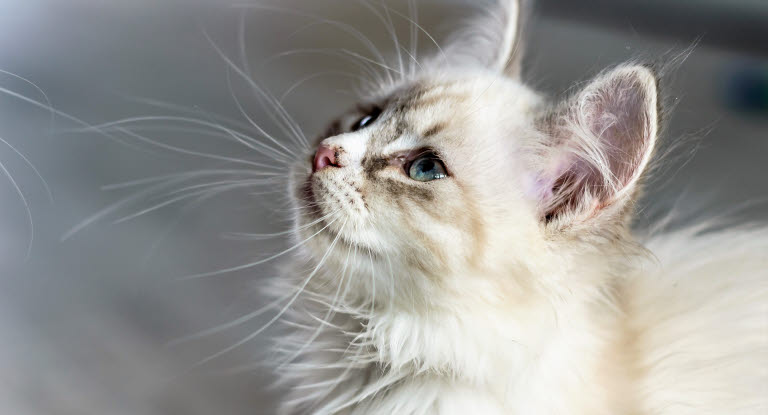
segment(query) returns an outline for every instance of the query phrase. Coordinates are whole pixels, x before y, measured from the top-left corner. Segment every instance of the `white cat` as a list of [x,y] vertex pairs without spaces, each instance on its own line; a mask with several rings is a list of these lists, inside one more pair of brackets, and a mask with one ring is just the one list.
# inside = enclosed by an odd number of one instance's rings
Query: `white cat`
[[369,100],[336,121],[292,171],[291,190],[296,208],[295,237],[302,252],[276,283],[278,296],[292,301],[289,332],[278,341],[277,350],[285,356],[277,371],[290,391],[281,408],[282,414],[591,414],[766,414],[768,406],[768,232],[739,230],[699,234],[694,231],[657,236],[641,245],[630,233],[633,205],[657,143],[660,120],[659,78],[652,68],[630,63],[605,71],[561,103],[551,103],[520,81],[520,4],[502,0],[497,9],[473,23],[435,57],[401,80],[376,86]]

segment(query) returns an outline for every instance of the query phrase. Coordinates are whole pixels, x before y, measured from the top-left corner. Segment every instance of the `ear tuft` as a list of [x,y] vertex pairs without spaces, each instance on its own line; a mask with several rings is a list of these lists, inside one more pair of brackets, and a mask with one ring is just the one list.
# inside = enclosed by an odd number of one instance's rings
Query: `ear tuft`
[[542,216],[548,220],[559,219],[567,221],[581,220],[598,216],[605,212],[623,211],[624,206],[634,198],[639,180],[653,153],[659,128],[657,80],[652,70],[642,65],[623,65],[600,75],[583,88],[574,98],[567,101],[549,116],[543,124],[548,137],[542,148],[543,159],[539,163],[541,170],[536,181]]
[[514,77],[519,75],[522,57],[521,35],[523,19],[522,6],[523,0],[491,0],[496,3],[495,7],[486,8],[480,16],[469,21],[463,30],[456,31],[444,51],[445,64],[451,67],[464,66],[480,67]]

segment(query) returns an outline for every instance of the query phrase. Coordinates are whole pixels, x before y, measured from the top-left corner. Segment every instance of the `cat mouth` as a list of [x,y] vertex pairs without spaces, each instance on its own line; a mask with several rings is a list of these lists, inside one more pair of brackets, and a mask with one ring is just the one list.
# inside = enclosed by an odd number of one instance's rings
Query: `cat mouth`
[[334,229],[333,220],[329,222],[320,205],[323,202],[318,201],[312,186],[312,178],[310,177],[304,184],[301,189],[302,199],[306,204],[307,212],[307,219],[316,223],[312,226],[313,232],[320,232],[332,242],[351,250],[352,248],[357,252],[366,252],[374,258],[379,257],[369,246],[362,244],[351,239],[340,229]]
[[315,207],[309,210],[308,219],[314,222],[311,228],[311,233],[318,233],[328,238],[329,243],[344,247],[350,250],[354,249],[355,252],[367,253],[374,258],[379,257],[369,246],[362,244],[351,239],[343,232],[343,229],[334,229],[333,225],[334,221],[329,222],[323,215],[319,208]]

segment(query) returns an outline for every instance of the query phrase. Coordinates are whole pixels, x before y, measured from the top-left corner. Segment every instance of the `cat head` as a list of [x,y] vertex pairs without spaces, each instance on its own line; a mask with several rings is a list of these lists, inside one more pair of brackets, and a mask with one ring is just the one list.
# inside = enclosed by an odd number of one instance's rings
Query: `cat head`
[[343,282],[362,298],[388,294],[388,298],[428,298],[437,287],[451,287],[460,291],[472,275],[505,275],[517,284],[535,284],[548,266],[574,254],[574,241],[598,248],[623,236],[643,173],[653,153],[658,132],[657,78],[651,69],[630,63],[605,71],[561,101],[552,104],[521,81],[520,6],[516,1],[504,1],[457,36],[455,40],[413,74],[385,87],[351,111],[336,119],[292,171],[291,190],[297,207],[296,236],[320,270],[318,280],[342,282],[345,274],[355,275]]

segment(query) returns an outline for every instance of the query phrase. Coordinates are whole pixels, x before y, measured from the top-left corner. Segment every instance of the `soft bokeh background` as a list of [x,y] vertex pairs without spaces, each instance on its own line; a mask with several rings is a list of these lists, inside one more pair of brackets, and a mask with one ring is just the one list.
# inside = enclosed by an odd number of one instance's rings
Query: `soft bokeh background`
[[[285,106],[310,136],[318,132],[326,120],[353,102],[356,79],[338,72],[360,74],[354,63],[309,49],[344,48],[365,54],[360,42],[334,25],[317,23],[311,15],[338,20],[357,27],[389,55],[394,49],[381,22],[357,0],[260,1],[200,0],[0,0],[0,69],[34,82],[47,96],[14,76],[0,74],[0,107],[0,137],[32,161],[51,189],[52,201],[34,171],[9,147],[0,142],[0,160],[25,195],[20,199],[13,182],[0,174],[0,414],[270,414],[275,395],[270,374],[257,365],[266,355],[267,337],[263,335],[226,355],[198,368],[193,364],[260,328],[265,319],[257,319],[213,336],[172,347],[167,342],[231,320],[260,307],[259,288],[274,273],[274,265],[181,283],[176,277],[238,265],[285,249],[285,239],[243,243],[222,238],[225,232],[277,232],[288,226],[280,191],[264,195],[249,189],[220,195],[193,207],[181,202],[121,223],[112,223],[160,201],[143,199],[121,207],[62,242],[62,238],[73,226],[143,187],[109,190],[104,186],[148,177],[224,166],[219,162],[167,152],[123,135],[121,143],[92,131],[76,131],[79,125],[15,97],[13,93],[44,103],[48,98],[55,109],[93,125],[138,116],[184,115],[211,122],[223,117],[245,124],[228,87],[228,81],[252,118],[269,127],[270,120],[245,82],[230,71],[205,34],[240,65],[241,27],[253,79],[284,99]],[[668,143],[698,137],[698,151],[690,158],[694,144],[684,148],[659,175],[643,204],[642,224],[667,210],[674,202],[717,213],[739,204],[746,218],[765,219],[765,209],[748,203],[768,196],[768,79],[768,3],[761,0],[682,1],[598,0],[540,0],[529,27],[528,80],[553,97],[605,67],[633,57],[672,60],[699,40],[699,44],[664,85],[674,107],[667,134]],[[265,161],[245,148],[178,123],[158,121],[132,124],[133,129],[160,141],[200,151]],[[440,41],[460,19],[488,2],[419,0],[418,21]],[[30,254],[26,255],[30,234],[24,199],[29,205],[35,232]],[[393,14],[400,38],[408,41],[408,22]],[[388,1],[387,5],[408,15],[407,1]],[[418,40],[424,52],[435,49],[423,33]],[[283,7],[283,12],[242,5]]]

